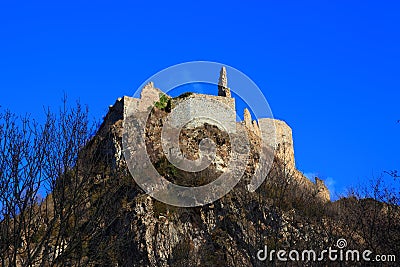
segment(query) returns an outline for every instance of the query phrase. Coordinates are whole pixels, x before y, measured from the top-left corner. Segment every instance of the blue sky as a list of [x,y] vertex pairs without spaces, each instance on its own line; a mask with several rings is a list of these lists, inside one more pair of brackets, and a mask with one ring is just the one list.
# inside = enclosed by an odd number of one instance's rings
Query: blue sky
[[387,170],[399,169],[399,152],[400,112],[398,103],[400,94],[399,64],[400,60],[400,5],[398,1],[177,1],[104,2],[70,1],[63,3],[52,1],[19,2],[15,4],[3,1],[0,8],[0,105],[17,113],[30,113],[37,118],[43,116],[43,105],[57,108],[64,93],[72,100],[78,99],[88,105],[94,118],[101,118],[115,99],[123,95],[132,95],[140,84],[150,76],[169,66],[187,61],[202,60],[222,62],[242,71],[255,81],[265,94],[275,116],[286,121],[293,129],[297,167],[306,173],[314,173],[332,182],[336,192],[342,192],[347,186],[364,181]]

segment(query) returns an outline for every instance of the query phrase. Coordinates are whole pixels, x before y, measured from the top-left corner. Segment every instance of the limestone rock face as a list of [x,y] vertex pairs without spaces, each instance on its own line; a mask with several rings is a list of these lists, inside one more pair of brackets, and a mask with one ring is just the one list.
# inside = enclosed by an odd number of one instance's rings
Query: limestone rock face
[[315,177],[315,182],[317,189],[317,197],[320,197],[318,198],[323,199],[330,200],[330,193],[328,189],[323,180],[322,180],[317,177]]

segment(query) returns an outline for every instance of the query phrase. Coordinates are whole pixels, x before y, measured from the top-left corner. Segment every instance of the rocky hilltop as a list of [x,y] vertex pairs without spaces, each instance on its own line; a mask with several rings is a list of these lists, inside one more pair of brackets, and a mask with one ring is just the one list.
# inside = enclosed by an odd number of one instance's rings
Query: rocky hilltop
[[[213,96],[187,93],[175,98],[165,95],[150,82],[143,88],[140,99],[125,97],[119,99],[110,109],[97,134],[83,151],[81,158],[83,167],[96,162],[87,176],[94,177],[90,186],[91,201],[87,204],[88,222],[92,222],[95,214],[97,228],[86,233],[85,254],[79,259],[88,264],[97,263],[109,266],[252,266],[285,265],[274,258],[270,261],[260,261],[256,254],[266,246],[271,249],[313,249],[317,251],[336,246],[337,240],[345,237],[354,248],[367,248],[369,242],[353,220],[350,224],[349,219],[360,206],[366,207],[356,200],[349,199],[334,203],[330,202],[329,192],[323,182],[317,177],[314,184],[295,168],[293,141],[290,127],[284,121],[268,119],[252,121],[248,110],[244,110],[244,121],[234,123],[244,127],[249,137],[249,157],[243,177],[233,190],[219,200],[203,206],[189,208],[177,207],[162,203],[148,195],[135,182],[127,166],[122,145],[124,120],[129,116],[129,108],[136,107],[136,112],[148,112],[149,116],[146,122],[146,151],[158,172],[168,181],[184,186],[202,186],[215,180],[227,169],[231,147],[228,131],[224,131],[211,121],[199,121],[182,129],[179,136],[182,153],[192,160],[199,158],[199,142],[208,136],[216,145],[216,156],[208,168],[196,173],[182,171],[170,163],[162,149],[161,138],[162,127],[173,108],[183,100],[210,98],[235,107],[224,77],[220,77],[219,96]],[[249,192],[248,186],[260,160],[261,138],[273,144],[276,149],[272,167],[262,185],[254,192]],[[271,122],[276,126],[276,139],[272,141],[262,134],[263,129],[271,126]],[[317,265],[311,261],[300,261],[289,264],[298,266]],[[153,110],[149,111],[147,106],[154,106]],[[336,264],[325,260],[331,266]],[[221,76],[227,75],[222,69]]]
[[[268,118],[253,121],[248,110],[244,110],[244,121],[238,123],[229,110],[235,109],[235,103],[227,85],[226,71],[222,68],[217,96],[187,93],[175,98],[165,95],[151,83],[144,86],[140,98],[122,97],[112,105],[97,132],[81,149],[73,167],[59,175],[53,184],[53,191],[28,214],[22,213],[0,223],[0,238],[6,241],[17,233],[22,233],[4,245],[0,241],[0,249],[5,256],[1,258],[4,266],[11,262],[18,266],[247,266],[368,266],[368,262],[352,261],[331,261],[327,258],[289,261],[279,261],[276,256],[260,258],[260,251],[295,250],[314,250],[318,252],[330,248],[338,248],[338,240],[345,240],[347,247],[361,251],[369,249],[375,254],[397,255],[400,250],[400,215],[399,206],[389,198],[389,202],[381,202],[371,198],[363,199],[354,195],[331,203],[328,189],[320,179],[316,178],[315,183],[306,178],[295,166],[292,131],[285,122]],[[157,200],[144,191],[149,189],[138,185],[137,178],[144,178],[147,173],[136,173],[129,168],[129,164],[140,163],[143,153],[136,153],[144,148],[152,165],[165,181],[187,187],[208,185],[229,170],[229,163],[236,144],[248,151],[243,176],[234,188],[221,198],[208,204],[191,207],[177,207]],[[178,131],[179,150],[187,159],[196,160],[202,158],[198,144],[207,137],[215,144],[215,155],[207,168],[194,172],[181,170],[170,162],[163,148],[162,140],[163,126],[178,105],[184,101],[188,104],[186,109],[174,115],[178,122],[206,107],[198,104],[210,100],[226,106],[214,117],[229,121],[223,127],[214,120],[194,120]],[[146,114],[143,148],[133,140],[128,141],[130,152],[127,160],[125,139],[127,122],[130,118],[132,109],[138,114]],[[272,158],[271,165],[260,186],[255,190],[248,190],[265,155]],[[268,134],[274,126],[277,138],[271,138]],[[243,133],[247,135],[248,143],[237,137]],[[26,218],[32,223],[28,227],[24,223]],[[234,145],[235,138],[240,141]]]
[[[280,147],[289,146],[288,155],[279,150],[267,179],[255,193],[249,193],[247,186],[256,167],[259,162],[260,136],[254,129],[254,123],[249,124],[248,111],[245,111],[245,122],[236,122],[245,126],[250,140],[250,155],[243,178],[235,188],[220,200],[202,207],[186,208],[175,207],[162,203],[147,195],[135,182],[127,169],[122,143],[123,133],[122,127],[127,108],[133,104],[140,108],[147,106],[142,102],[149,103],[158,102],[163,94],[150,83],[144,87],[140,99],[125,97],[121,98],[112,106],[96,136],[86,149],[87,153],[83,160],[92,161],[92,154],[105,160],[101,166],[93,175],[99,179],[93,186],[104,185],[104,180],[117,192],[110,198],[114,200],[109,215],[102,217],[107,235],[106,240],[93,238],[90,251],[95,251],[97,256],[110,265],[137,266],[262,266],[266,264],[257,259],[257,253],[266,243],[275,248],[279,245],[301,247],[306,245],[318,248],[332,245],[337,237],[326,231],[327,225],[317,218],[329,203],[329,193],[321,180],[314,184],[295,168],[290,128],[285,122],[276,120],[279,135],[287,137],[286,142],[279,143]],[[212,124],[206,123],[183,129],[179,136],[183,153],[192,159],[198,158],[198,143],[207,136],[217,144],[217,156],[207,169],[193,174],[180,170],[169,163],[162,150],[161,139],[162,126],[170,111],[170,107],[186,98],[201,98],[206,96],[191,94],[185,94],[176,98],[167,97],[165,104],[153,109],[146,124],[147,129],[146,140],[147,152],[158,172],[169,181],[184,186],[201,186],[213,181],[224,172],[229,162],[230,143],[228,134]],[[102,202],[105,196],[98,193],[98,201]]]

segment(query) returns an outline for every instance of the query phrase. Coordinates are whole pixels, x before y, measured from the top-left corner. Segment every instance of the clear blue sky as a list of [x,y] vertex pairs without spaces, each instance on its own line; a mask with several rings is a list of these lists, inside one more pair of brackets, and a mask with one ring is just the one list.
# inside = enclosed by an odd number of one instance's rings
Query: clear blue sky
[[132,95],[139,85],[150,76],[166,67],[186,61],[205,60],[221,62],[241,70],[256,82],[266,95],[275,117],[285,120],[293,128],[297,166],[306,173],[316,173],[331,182],[335,192],[342,192],[345,187],[380,174],[383,170],[400,169],[399,152],[400,112],[398,103],[400,95],[400,23],[399,19],[400,5],[398,1],[161,1],[132,1],[122,2],[84,1],[74,2],[44,1],[21,2],[3,1],[0,8],[0,105],[20,114],[27,112],[38,118],[43,115],[43,106],[57,107],[64,92],[73,100],[78,99],[89,105],[93,116],[101,119],[109,105],[122,95]]

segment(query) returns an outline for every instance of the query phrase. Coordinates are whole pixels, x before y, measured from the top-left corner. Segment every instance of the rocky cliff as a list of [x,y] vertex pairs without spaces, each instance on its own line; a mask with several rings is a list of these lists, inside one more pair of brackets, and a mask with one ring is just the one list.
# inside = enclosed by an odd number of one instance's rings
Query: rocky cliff
[[[111,266],[260,266],[265,264],[257,259],[257,253],[266,243],[276,248],[278,245],[302,247],[306,244],[313,247],[329,246],[335,241],[335,237],[326,232],[326,225],[314,218],[323,208],[324,202],[317,198],[314,189],[304,188],[292,168],[288,168],[277,158],[266,182],[255,193],[249,193],[246,186],[259,159],[258,152],[259,138],[249,130],[251,151],[244,178],[233,190],[221,199],[206,206],[191,208],[179,208],[162,203],[145,194],[141,188],[137,186],[127,169],[122,150],[122,125],[124,115],[122,101],[128,101],[124,98],[117,102],[111,109],[97,135],[86,149],[88,153],[84,160],[92,161],[91,156],[95,155],[102,159],[102,164],[93,169],[93,175],[99,179],[93,186],[94,201],[91,208],[95,211],[99,204],[107,200],[113,202],[104,207],[106,212],[99,218],[103,227],[102,233],[107,232],[106,236],[99,233],[91,237],[87,245],[92,255],[88,253],[86,257],[89,263],[95,258]],[[160,141],[162,124],[168,113],[165,109],[154,108],[147,123],[147,151],[160,174],[171,182],[186,186],[200,186],[215,180],[227,167],[230,145],[228,135],[213,125],[205,124],[199,127],[182,130],[180,140],[183,152],[194,160],[198,155],[198,144],[205,136],[211,137],[217,145],[217,156],[209,168],[195,174],[182,171],[170,164],[163,153]],[[291,198],[279,199],[289,194]],[[308,211],[302,210],[305,206],[310,207]],[[102,188],[98,192],[95,187]],[[303,212],[311,213],[305,216]]]
[[[277,250],[294,251],[314,251],[318,253],[330,248],[337,249],[346,247],[360,251],[371,250],[375,254],[398,256],[400,240],[400,211],[396,194],[374,187],[374,198],[361,198],[356,195],[333,202],[329,201],[329,193],[321,180],[312,183],[295,168],[291,129],[284,122],[278,121],[278,138],[270,142],[276,144],[277,154],[270,150],[264,151],[260,143],[268,138],[262,124],[272,125],[266,120],[254,123],[247,112],[244,122],[235,122],[240,130],[234,133],[226,131],[214,123],[199,121],[180,130],[178,136],[180,153],[192,161],[202,158],[201,142],[207,137],[215,144],[215,155],[207,168],[197,171],[184,171],[171,164],[161,142],[164,124],[176,104],[187,98],[196,97],[188,93],[174,99],[161,93],[149,83],[142,92],[140,99],[125,97],[119,99],[110,109],[96,133],[84,146],[77,146],[78,156],[70,168],[60,168],[51,184],[52,192],[39,202],[33,202],[32,208],[0,222],[0,258],[4,266],[236,266],[368,266],[368,262],[355,260],[349,261],[333,261],[326,257],[320,259],[298,258],[287,262],[277,259]],[[241,151],[247,151],[243,176],[234,188],[221,198],[207,204],[194,207],[179,207],[159,201],[145,192],[148,188],[138,184],[136,174],[145,178],[147,174],[130,170],[128,162],[135,163],[138,170],[143,153],[136,153],[144,148],[151,164],[163,178],[170,183],[188,187],[201,187],[213,182],[229,170],[234,139]],[[130,139],[132,150],[127,159],[124,143],[126,120],[132,107],[137,111],[149,115],[144,122],[145,129],[143,148]],[[261,184],[256,190],[249,190],[249,185],[254,179],[253,175],[262,161],[262,152],[273,157],[272,165]],[[77,120],[71,120],[71,132],[76,132],[82,117],[78,115]],[[248,142],[239,137],[243,132],[248,136]],[[266,249],[274,254],[270,257],[264,257]],[[390,262],[386,265],[396,266],[395,262]],[[154,109],[148,109],[148,105],[155,105]],[[387,198],[377,198],[386,193]],[[53,171],[55,166],[51,165],[49,170]],[[183,198],[177,193],[176,199]]]
[[[352,205],[359,205],[350,201],[339,210],[339,204],[326,201],[329,196],[322,181],[317,179],[315,185],[294,168],[294,162],[287,163],[279,152],[265,181],[255,192],[250,193],[247,189],[248,182],[259,160],[259,136],[252,130],[248,130],[250,154],[244,177],[232,191],[213,203],[200,207],[184,208],[167,205],[147,195],[135,182],[128,170],[123,155],[121,140],[123,132],[122,128],[125,112],[126,102],[137,101],[126,97],[119,100],[110,110],[97,134],[85,149],[83,161],[93,162],[92,157],[97,157],[96,166],[91,169],[96,180],[90,189],[93,196],[88,209],[88,222],[92,222],[95,215],[95,227],[89,231],[84,245],[85,252],[79,260],[89,265],[126,266],[250,266],[287,265],[274,258],[268,261],[261,261],[256,254],[266,246],[270,249],[305,250],[313,249],[318,251],[335,246],[338,239],[346,237],[351,245],[358,248],[366,247],[366,240],[359,230],[350,232],[350,224],[339,214]],[[217,156],[208,168],[194,174],[180,170],[171,165],[162,151],[160,140],[162,126],[171,109],[165,105],[153,109],[147,121],[146,148],[153,164],[161,175],[169,181],[184,186],[200,186],[215,180],[226,168],[230,147],[227,133],[215,126],[206,123],[194,128],[183,129],[180,134],[180,142],[184,154],[193,159],[198,158],[198,144],[206,136],[212,139],[217,145]],[[292,262],[290,266],[321,265],[338,266],[342,264],[323,260],[317,264],[311,261],[302,261]],[[158,101],[156,93],[147,93],[153,97],[153,101]],[[140,101],[134,104],[140,106]]]

